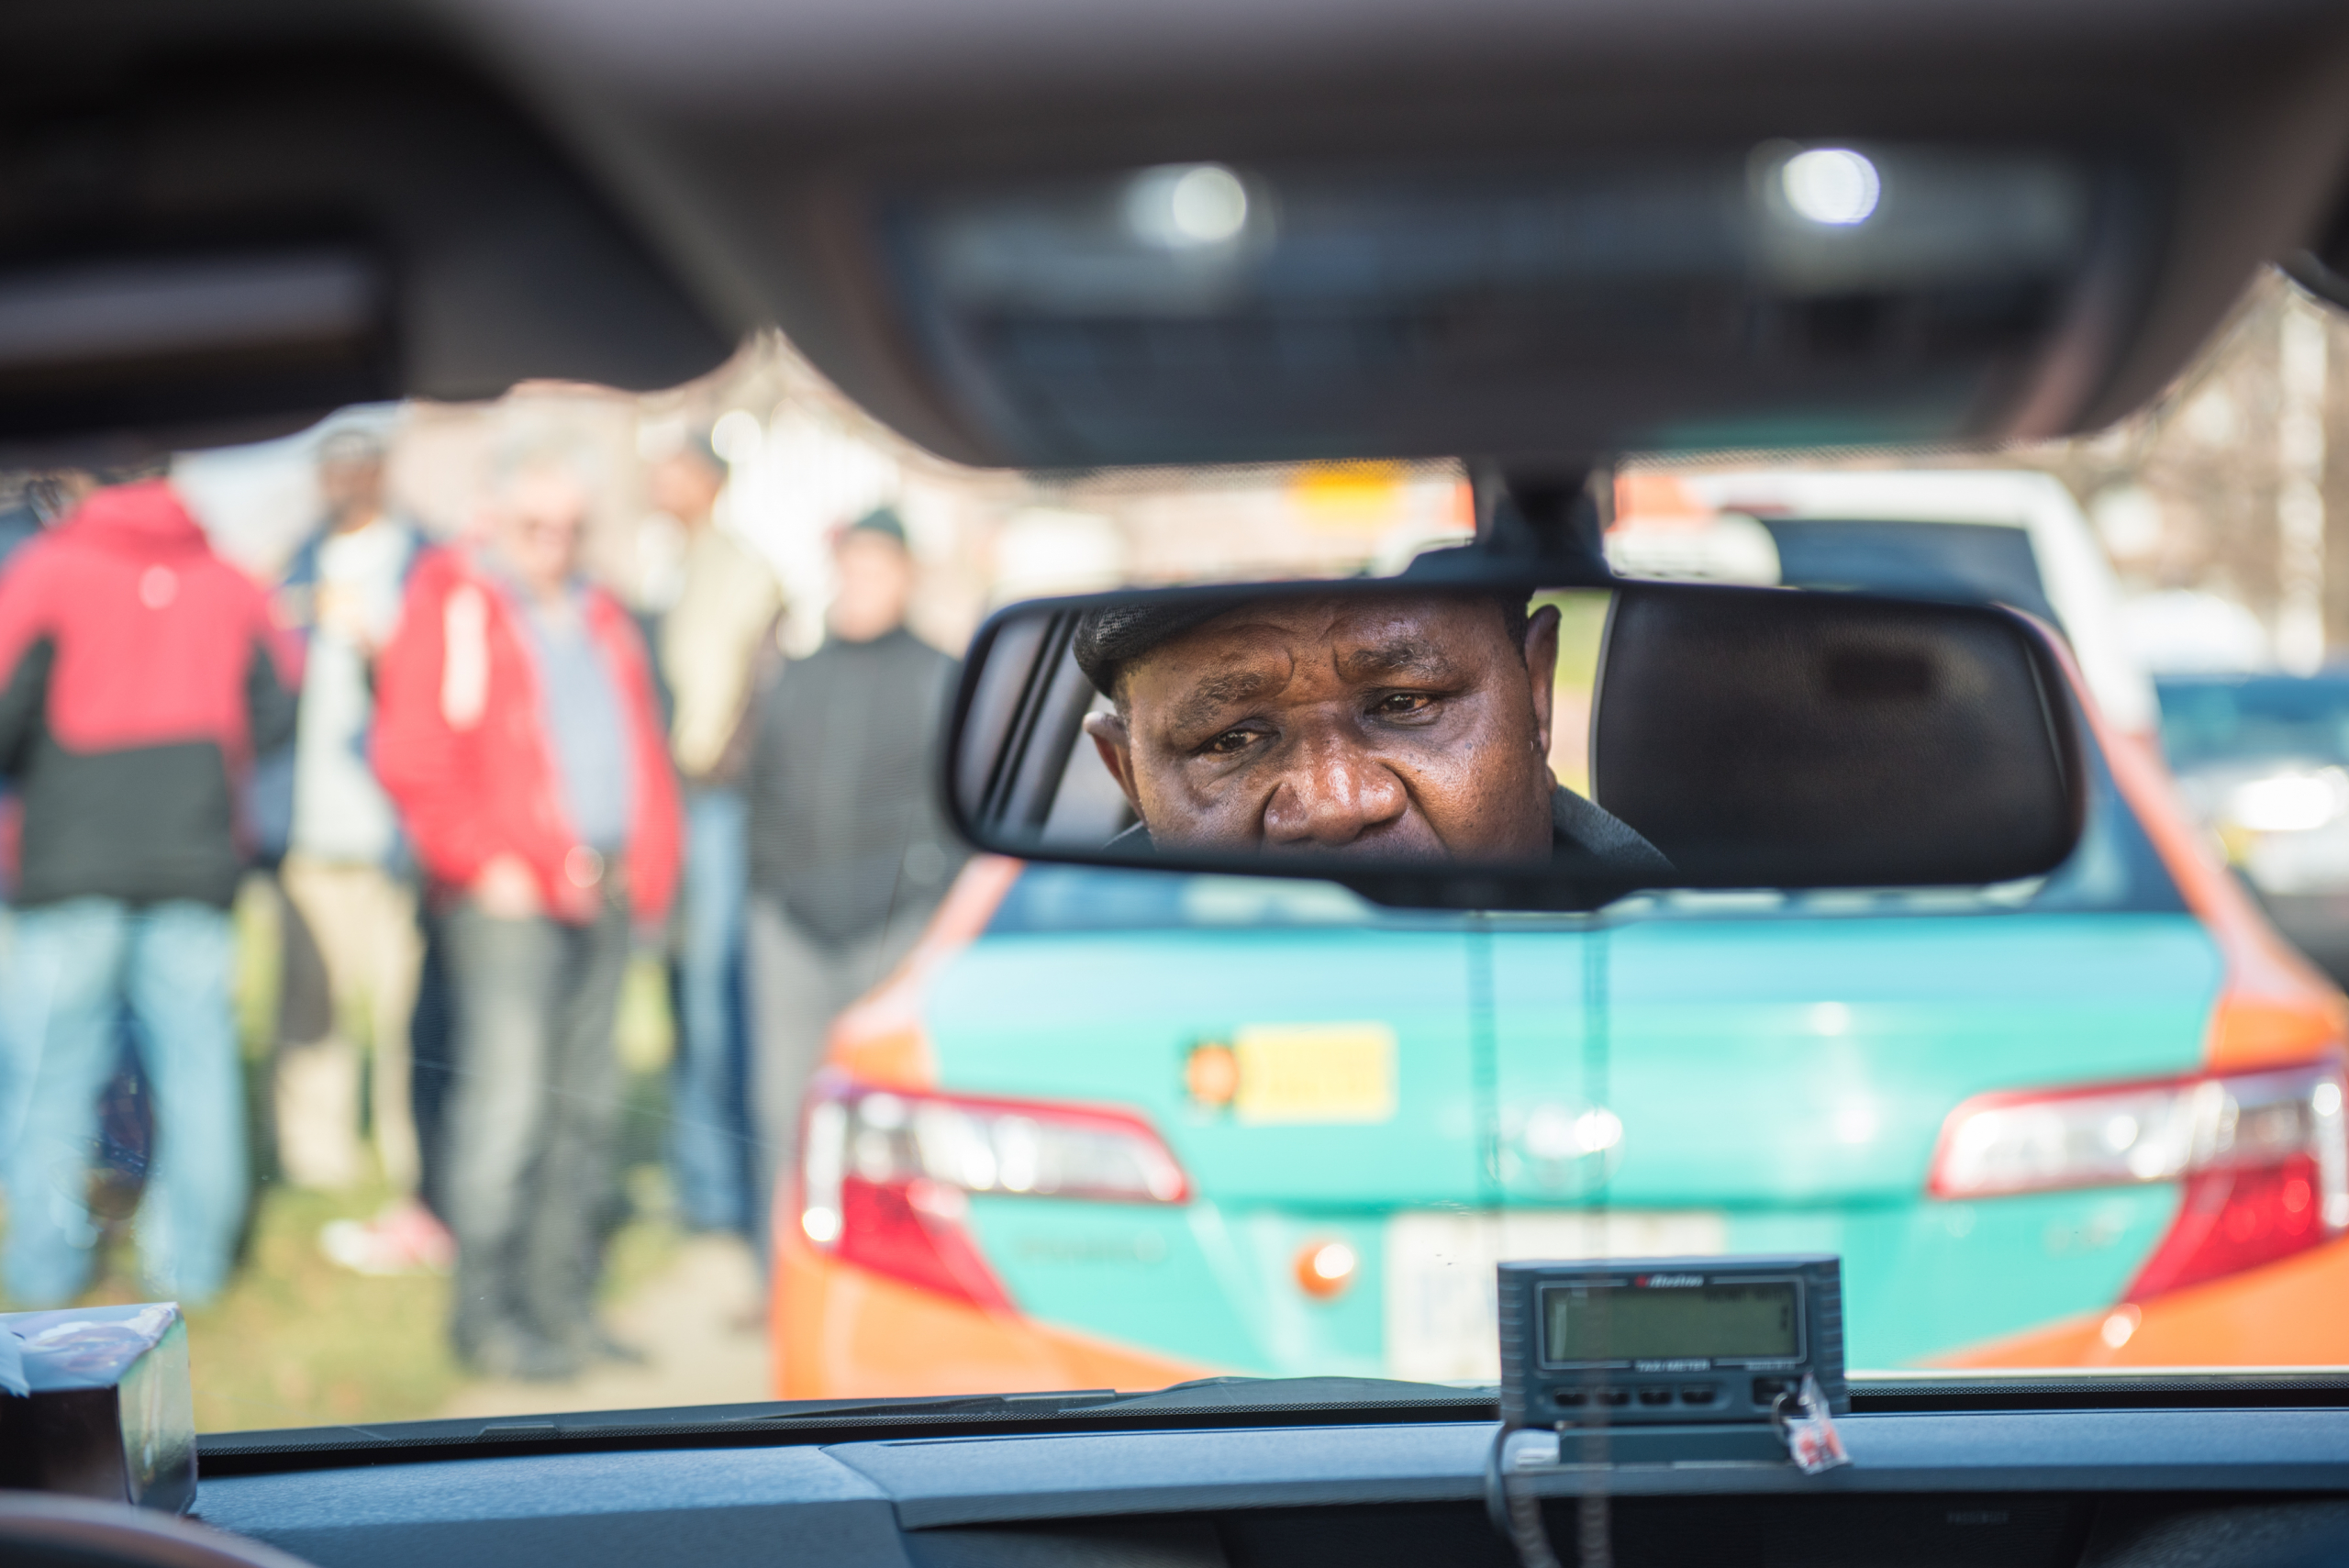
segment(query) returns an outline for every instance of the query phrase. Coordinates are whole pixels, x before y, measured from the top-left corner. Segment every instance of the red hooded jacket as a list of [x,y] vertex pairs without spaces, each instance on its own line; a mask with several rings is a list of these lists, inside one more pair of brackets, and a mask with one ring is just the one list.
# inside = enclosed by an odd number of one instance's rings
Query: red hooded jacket
[[[507,591],[464,549],[436,550],[411,574],[398,630],[378,657],[372,759],[378,776],[402,814],[427,873],[444,895],[469,888],[491,858],[510,851],[535,872],[544,908],[574,922],[593,917],[600,896],[563,806],[551,739],[545,730],[533,642]],[[584,595],[584,613],[623,705],[636,774],[625,873],[632,912],[640,923],[664,917],[679,876],[682,832],[679,799],[643,643],[628,614],[606,594],[590,588]]]
[[243,867],[235,799],[252,755],[291,737],[300,681],[300,651],[271,624],[264,590],[218,556],[166,481],[150,480],[102,490],[13,558],[0,582],[0,767],[21,789],[24,805],[19,903],[31,906],[85,895],[142,903],[183,897],[226,906]]

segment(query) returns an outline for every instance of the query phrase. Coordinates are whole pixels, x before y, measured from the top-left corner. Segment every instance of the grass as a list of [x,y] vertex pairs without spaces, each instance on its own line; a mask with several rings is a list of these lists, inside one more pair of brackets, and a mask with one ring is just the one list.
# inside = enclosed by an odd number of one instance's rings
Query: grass
[[[468,1379],[447,1344],[451,1282],[433,1274],[371,1278],[328,1262],[317,1247],[320,1229],[334,1218],[366,1218],[378,1210],[386,1194],[366,1189],[334,1195],[271,1186],[259,1197],[246,1257],[221,1297],[188,1315],[196,1425],[205,1431],[380,1422],[434,1418]],[[631,1293],[668,1266],[682,1238],[668,1218],[661,1171],[649,1165],[629,1173],[635,1217],[612,1239],[600,1294],[607,1301]],[[145,1300],[127,1228],[110,1227],[101,1280],[82,1300],[92,1305]]]
[[[317,1247],[319,1230],[336,1218],[365,1218],[381,1206],[380,1192],[322,1194],[272,1186],[259,1196],[246,1257],[220,1298],[188,1314],[192,1375],[197,1429],[215,1430],[394,1420],[434,1416],[464,1379],[445,1340],[451,1283],[440,1276],[368,1277],[329,1262]],[[95,1304],[145,1300],[126,1227],[110,1227],[101,1280],[83,1299]]]

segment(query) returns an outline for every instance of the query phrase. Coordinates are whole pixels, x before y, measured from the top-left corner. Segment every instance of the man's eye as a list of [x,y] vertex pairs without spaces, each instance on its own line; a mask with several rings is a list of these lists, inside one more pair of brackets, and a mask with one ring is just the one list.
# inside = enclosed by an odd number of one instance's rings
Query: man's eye
[[1391,693],[1381,698],[1371,710],[1377,715],[1386,717],[1408,716],[1424,711],[1433,706],[1435,699],[1427,694],[1414,693]]
[[1229,755],[1242,749],[1254,739],[1252,731],[1236,728],[1221,733],[1209,740],[1201,749],[1202,754],[1216,755]]

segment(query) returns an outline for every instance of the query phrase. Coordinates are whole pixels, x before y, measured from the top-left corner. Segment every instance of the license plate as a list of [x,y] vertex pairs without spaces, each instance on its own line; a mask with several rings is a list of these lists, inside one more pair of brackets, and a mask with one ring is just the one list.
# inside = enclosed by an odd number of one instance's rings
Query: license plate
[[1239,1076],[1232,1106],[1236,1119],[1244,1125],[1375,1124],[1391,1120],[1397,1109],[1397,1040],[1392,1029],[1380,1022],[1246,1026],[1236,1031],[1233,1041]]
[[1386,1343],[1388,1375],[1408,1380],[1496,1382],[1498,1377],[1496,1265],[1502,1261],[1720,1254],[1726,1250],[1726,1218],[1714,1211],[1601,1211],[1404,1212],[1389,1219],[1385,1239]]

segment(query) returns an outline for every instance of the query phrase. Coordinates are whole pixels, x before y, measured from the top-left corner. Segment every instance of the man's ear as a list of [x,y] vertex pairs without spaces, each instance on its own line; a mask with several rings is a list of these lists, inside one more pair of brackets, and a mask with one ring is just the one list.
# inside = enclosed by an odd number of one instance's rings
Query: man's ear
[[1111,712],[1088,714],[1084,720],[1085,732],[1091,739],[1105,768],[1110,773],[1139,819],[1142,813],[1135,784],[1130,755],[1130,734],[1123,716]]
[[1550,753],[1561,611],[1554,606],[1542,606],[1529,617],[1524,646],[1535,725],[1537,751],[1546,760]]

